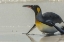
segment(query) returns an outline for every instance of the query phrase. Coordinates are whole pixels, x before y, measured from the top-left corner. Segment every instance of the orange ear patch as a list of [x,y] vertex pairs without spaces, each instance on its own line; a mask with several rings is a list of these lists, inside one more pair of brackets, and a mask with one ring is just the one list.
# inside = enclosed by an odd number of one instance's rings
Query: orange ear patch
[[39,13],[40,12],[40,8],[38,6],[37,8],[37,12]]

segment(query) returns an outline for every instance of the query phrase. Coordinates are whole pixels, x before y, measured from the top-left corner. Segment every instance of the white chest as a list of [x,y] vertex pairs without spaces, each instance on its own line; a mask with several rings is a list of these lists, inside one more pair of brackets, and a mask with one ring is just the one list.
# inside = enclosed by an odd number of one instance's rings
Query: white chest
[[53,33],[57,31],[55,28],[42,23],[37,21],[36,23],[36,27],[42,32],[49,33]]

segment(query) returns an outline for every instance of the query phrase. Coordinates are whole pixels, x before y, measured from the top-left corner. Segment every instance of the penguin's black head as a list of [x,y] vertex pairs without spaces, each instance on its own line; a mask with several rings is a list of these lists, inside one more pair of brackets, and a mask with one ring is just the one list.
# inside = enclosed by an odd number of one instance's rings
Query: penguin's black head
[[36,14],[40,12],[41,12],[41,10],[39,6],[37,5],[23,5],[23,7],[27,7],[32,9]]

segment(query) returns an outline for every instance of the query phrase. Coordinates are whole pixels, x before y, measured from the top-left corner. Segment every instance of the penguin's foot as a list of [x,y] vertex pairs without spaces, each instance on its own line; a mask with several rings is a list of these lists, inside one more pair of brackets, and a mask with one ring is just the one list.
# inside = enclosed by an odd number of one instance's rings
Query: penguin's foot
[[64,35],[64,33],[61,33],[61,35]]
[[46,34],[46,38],[48,36],[54,36],[54,33],[49,33],[51,34]]

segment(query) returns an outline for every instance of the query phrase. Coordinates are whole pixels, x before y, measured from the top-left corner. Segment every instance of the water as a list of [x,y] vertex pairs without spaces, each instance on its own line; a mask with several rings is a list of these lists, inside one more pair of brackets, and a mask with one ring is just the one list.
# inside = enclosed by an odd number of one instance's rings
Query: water
[[[16,33],[12,33],[8,32],[10,33],[3,33],[5,34],[1,33],[0,36],[0,42],[27,42],[25,41],[30,42],[31,41],[30,38],[33,38],[29,36],[18,32]],[[32,36],[36,38],[37,36],[39,41],[39,38],[42,38],[38,36],[40,35],[33,35],[35,36],[31,35]],[[43,37],[42,34],[41,36]]]
[[5,34],[7,35],[3,34],[5,35],[0,35],[0,42],[53,42],[64,41],[63,38],[64,40],[64,35],[60,36],[62,35],[53,36],[45,37],[42,35],[27,35],[19,33],[13,33],[11,34]]

